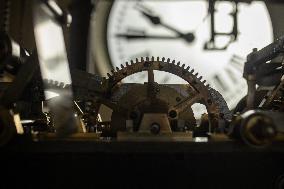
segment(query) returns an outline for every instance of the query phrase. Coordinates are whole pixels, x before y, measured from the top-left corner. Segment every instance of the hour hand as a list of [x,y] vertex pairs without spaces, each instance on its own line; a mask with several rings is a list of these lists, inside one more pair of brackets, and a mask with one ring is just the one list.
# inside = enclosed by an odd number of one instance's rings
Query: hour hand
[[157,25],[159,25],[177,34],[178,38],[182,38],[183,39],[187,42],[190,43],[194,41],[195,37],[193,33],[191,32],[187,33],[183,33],[178,30],[175,28],[161,21],[161,18],[159,16],[155,16],[150,13],[151,11],[148,10],[144,7],[140,5],[138,9],[138,11],[142,13],[142,15],[150,20],[152,24]]

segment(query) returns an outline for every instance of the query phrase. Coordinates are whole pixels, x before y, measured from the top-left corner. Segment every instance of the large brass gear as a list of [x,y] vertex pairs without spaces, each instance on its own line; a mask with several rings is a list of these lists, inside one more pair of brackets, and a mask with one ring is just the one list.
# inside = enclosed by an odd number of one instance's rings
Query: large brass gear
[[[191,106],[196,103],[203,104],[207,109],[209,124],[212,131],[220,127],[221,120],[223,121],[230,118],[231,115],[226,103],[222,96],[208,85],[205,85],[206,81],[191,68],[169,59],[152,57],[133,61],[127,62],[125,66],[121,64],[121,68],[117,68],[108,75],[108,79],[104,78],[100,78],[101,83],[98,89],[93,89],[88,83],[86,92],[82,93],[82,89],[85,91],[87,81],[84,82],[84,86],[79,85],[74,88],[75,99],[82,100],[86,100],[92,103],[95,108],[93,117],[97,117],[100,104],[104,104],[112,109],[112,116],[108,128],[111,128],[112,133],[126,130],[126,123],[129,119],[134,121],[134,131],[138,130],[137,126],[141,120],[141,116],[145,113],[162,113],[168,116],[171,126],[178,121],[185,121],[186,127],[192,127],[196,126],[196,121]],[[189,84],[173,84],[169,85],[157,84],[154,80],[154,74],[153,70],[164,71],[176,75],[185,80]],[[148,82],[144,84],[139,84],[121,83],[123,79],[131,75],[143,71],[148,71]],[[67,88],[71,86],[52,81],[44,81],[45,85],[54,90],[58,88]],[[96,91],[96,95],[89,94],[90,89]]]
[[[180,65],[180,62],[171,61],[170,59],[160,58],[155,59],[154,57],[150,58],[142,58],[139,60],[127,62],[125,66],[121,64],[121,68],[117,68],[108,74],[107,91],[109,95],[108,97],[111,101],[111,102],[117,106],[112,112],[111,127],[116,130],[124,130],[126,120],[133,119],[133,115],[131,115],[134,109],[138,107],[143,110],[142,114],[149,111],[156,111],[166,112],[170,119],[182,114],[186,111],[189,119],[193,123],[196,121],[192,119],[192,114],[191,105],[198,103],[205,105],[208,113],[210,127],[213,131],[220,126],[220,120],[229,119],[230,117],[230,113],[226,103],[222,96],[208,85],[205,85],[206,81],[200,76],[194,70],[189,67],[185,67],[185,64]],[[154,82],[153,70],[164,71],[178,76],[185,80],[188,84],[186,87],[190,95],[184,97],[177,103],[165,103],[164,99],[156,96],[160,89],[158,84]],[[138,100],[143,94],[138,92],[138,87],[134,90],[126,90],[121,87],[126,84],[121,84],[121,81],[128,76],[143,71],[148,71],[148,82],[146,85],[147,90],[146,95],[148,100]],[[135,90],[137,97],[132,96],[128,98],[127,93],[135,94]],[[119,98],[114,98],[120,93],[125,93]],[[176,96],[175,92],[168,95]],[[144,105],[149,103],[150,98],[150,106]],[[122,124],[122,128],[118,126]]]

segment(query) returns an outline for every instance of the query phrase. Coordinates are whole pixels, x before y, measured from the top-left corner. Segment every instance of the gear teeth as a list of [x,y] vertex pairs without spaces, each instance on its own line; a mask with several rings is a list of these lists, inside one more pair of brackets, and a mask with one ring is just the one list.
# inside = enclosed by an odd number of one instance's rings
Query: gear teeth
[[127,71],[123,71],[122,73],[123,75],[127,75]]
[[49,88],[60,89],[66,89],[64,88],[69,87],[72,85],[68,84],[63,83],[65,82],[60,82],[55,80],[49,79],[44,79],[43,82],[43,84]]
[[[124,63],[120,65],[113,70],[111,72],[107,73],[108,79],[105,81],[110,83],[106,87],[106,89],[111,91],[114,86],[118,84],[121,80],[130,75],[137,73],[141,71],[148,71],[153,69],[163,71],[174,74],[185,80],[201,94],[201,96],[203,92],[204,98],[207,98],[207,93],[210,89],[210,85],[208,83],[203,77],[198,75],[198,74],[194,69],[187,65],[173,59],[166,57],[143,56],[145,57],[139,57]],[[52,87],[51,83],[55,83],[51,80],[48,86]],[[67,85],[63,86],[67,88]],[[58,84],[61,86],[63,84]]]

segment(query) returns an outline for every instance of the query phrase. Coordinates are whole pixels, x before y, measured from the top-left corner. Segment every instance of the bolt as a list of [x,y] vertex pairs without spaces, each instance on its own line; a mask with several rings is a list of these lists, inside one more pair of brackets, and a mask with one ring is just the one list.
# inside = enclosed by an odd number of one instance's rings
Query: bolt
[[160,130],[160,125],[157,123],[152,123],[150,127],[150,129],[151,133],[156,135],[159,134]]
[[270,138],[274,137],[276,133],[275,129],[271,126],[267,126],[264,131],[264,135],[269,138]]
[[144,65],[144,67],[149,67],[150,65],[150,63],[149,62],[145,62]]
[[177,114],[176,110],[171,110],[169,111],[169,115],[171,118],[175,118],[177,115]]
[[176,101],[179,102],[181,101],[181,98],[180,97],[176,97]]
[[207,101],[210,106],[212,104],[212,100],[210,99],[207,100]]

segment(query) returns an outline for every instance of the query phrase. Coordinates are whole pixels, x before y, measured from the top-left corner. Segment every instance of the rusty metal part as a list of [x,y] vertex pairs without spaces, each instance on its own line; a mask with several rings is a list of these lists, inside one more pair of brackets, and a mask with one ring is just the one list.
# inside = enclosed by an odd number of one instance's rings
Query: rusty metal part
[[[277,68],[281,68],[281,64],[277,64],[267,63],[269,61],[278,56],[279,56],[279,54],[283,52],[284,46],[284,36],[282,36],[274,42],[265,47],[258,51],[255,47],[253,50],[247,57],[247,60],[244,67],[243,77],[247,80],[248,89],[247,100],[247,109],[254,109],[254,101],[256,97],[255,95],[256,91],[256,85],[264,84],[266,85],[270,85],[279,81],[275,81],[276,78],[276,80],[281,77],[281,73],[283,76],[283,67],[282,70]],[[270,80],[274,80],[274,81],[270,81]]]
[[255,115],[255,116],[248,119],[244,124],[242,128],[241,134],[244,140],[250,143],[257,145],[265,145],[269,144],[276,135],[276,129],[272,121],[269,117],[261,116],[262,115],[259,116]]
[[284,111],[284,79],[282,79],[282,80],[270,93],[266,100],[261,105],[262,108],[266,109],[270,109],[280,111]]
[[[98,75],[88,73],[77,69],[72,69],[74,70],[71,70],[72,79],[73,97],[75,100],[93,100],[100,97],[100,98],[104,96],[106,89],[107,91],[106,85],[107,87],[106,82],[107,82],[106,78],[98,76]],[[70,89],[72,85],[61,82],[55,81],[51,79],[44,79],[43,81],[46,89],[56,93],[58,91],[56,90],[60,90],[63,88]]]
[[147,133],[151,132],[152,134],[167,133],[171,133],[171,129],[169,121],[167,117],[167,114],[156,113],[150,114],[152,113],[145,113],[143,116],[142,120],[141,120],[139,132],[144,133],[142,132]]
[[[114,111],[112,118],[113,126],[122,125],[125,127],[125,121],[128,119],[133,119],[135,124],[136,120],[132,117],[138,117],[137,122],[141,122],[141,116],[145,113],[168,113],[169,119],[173,118],[185,111],[188,115],[192,116],[191,104],[200,103],[206,106],[209,118],[210,127],[212,131],[219,127],[219,119],[223,119],[226,117],[230,117],[226,103],[220,94],[205,84],[206,81],[188,66],[182,65],[178,61],[177,63],[173,60],[163,58],[161,59],[153,57],[134,61],[128,63],[127,61],[125,66],[121,64],[121,68],[117,68],[110,74],[108,74],[108,94],[110,94],[112,101],[116,98],[117,106],[123,107],[127,111],[126,118],[122,119],[121,116],[121,112]],[[190,91],[190,95],[186,96],[174,103],[170,103],[161,97],[162,94],[161,89],[166,85],[160,85],[154,82],[153,78],[153,70],[163,71],[177,75],[189,83],[185,88]],[[125,84],[120,84],[121,80],[128,76],[143,71],[148,71],[148,83],[146,83],[144,89],[141,89],[133,87],[133,90],[129,90],[125,89]],[[174,97],[176,93],[169,92],[170,88],[165,93],[168,99],[175,99]]]
[[269,145],[274,141],[277,135],[278,130],[275,124],[273,119],[264,112],[260,111],[250,110],[240,115],[236,115],[236,116],[231,124],[230,132],[227,134],[231,137],[236,139],[240,139],[247,144],[252,147],[259,148],[267,147]]
[[253,101],[255,101],[256,85],[255,76],[253,75],[248,75],[247,81],[248,91],[247,97],[246,100],[246,105],[247,105],[246,109],[248,110],[256,108],[254,106],[255,102]]
[[6,107],[9,107],[19,99],[23,94],[23,93],[27,86],[30,82],[34,74],[37,70],[37,54],[35,53],[28,58],[25,64],[25,66],[22,66],[19,70],[15,79],[9,88],[6,89],[0,98],[0,104],[1,104]]
[[209,132],[208,134],[209,127],[209,123],[208,114],[203,114],[201,117],[200,124],[199,126],[194,128],[193,137],[208,137],[209,135],[208,136]]

